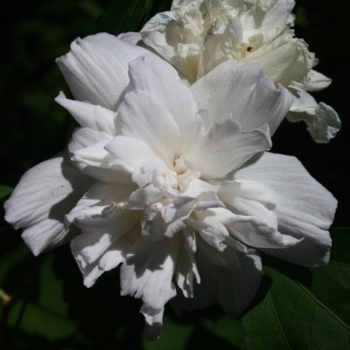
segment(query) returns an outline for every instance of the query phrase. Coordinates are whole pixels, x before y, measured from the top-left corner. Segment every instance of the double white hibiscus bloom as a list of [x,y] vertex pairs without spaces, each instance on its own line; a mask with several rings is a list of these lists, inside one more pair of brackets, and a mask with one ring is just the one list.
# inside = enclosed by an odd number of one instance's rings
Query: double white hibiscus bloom
[[331,241],[328,230],[334,216],[336,201],[331,194],[312,178],[295,158],[266,152],[271,146],[271,137],[295,101],[295,97],[285,88],[271,80],[262,65],[229,59],[216,64],[190,84],[184,83],[171,65],[146,49],[129,43],[134,34],[118,38],[105,33],[74,41],[69,53],[57,61],[76,100],[68,100],[62,92],[55,100],[68,110],[81,126],[73,134],[68,151],[36,166],[24,175],[6,205],[6,220],[16,228],[23,228],[23,238],[35,255],[70,241],[72,252],[82,272],[86,286],[91,287],[101,274],[121,264],[121,294],[142,298],[147,334],[150,339],[160,338],[165,304],[171,299],[176,312],[205,307],[217,301],[228,314],[237,316],[249,305],[259,286],[261,271],[260,251],[305,266],[316,266],[328,262]]

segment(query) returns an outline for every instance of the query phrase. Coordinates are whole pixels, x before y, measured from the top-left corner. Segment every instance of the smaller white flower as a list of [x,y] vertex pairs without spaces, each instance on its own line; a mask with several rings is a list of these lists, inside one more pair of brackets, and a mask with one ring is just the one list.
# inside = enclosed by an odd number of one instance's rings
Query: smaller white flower
[[[68,149],[72,159],[62,155],[38,165],[26,173],[5,205],[7,222],[24,231],[22,236],[35,255],[64,242],[71,241],[71,249],[88,287],[92,286],[101,274],[120,265],[121,294],[142,298],[142,312],[145,318],[148,339],[160,339],[165,304],[171,299],[176,312],[205,307],[216,302],[230,315],[237,316],[249,305],[260,284],[261,266],[259,250],[305,266],[316,266],[328,262],[331,242],[328,231],[337,204],[332,195],[312,178],[295,158],[265,153],[271,146],[269,130],[275,130],[294,100],[288,91],[275,86],[258,65],[226,62],[189,87],[182,83],[175,69],[162,59],[140,48],[143,53],[129,64],[129,76],[124,71],[125,62],[108,54],[129,48],[127,43],[106,34],[102,34],[75,42],[69,54],[58,61],[80,101],[66,99],[62,92],[55,100],[68,110],[81,126],[74,133]],[[214,97],[208,97],[207,84],[213,84],[217,87]],[[228,68],[234,84],[221,81]],[[135,52],[133,47],[126,57],[131,57]],[[210,98],[216,98],[218,103],[212,104]]]
[[[307,125],[310,133],[315,141],[320,143],[327,142],[335,136],[340,127],[340,120],[333,108],[322,103],[318,105],[315,100],[305,91],[316,91],[326,88],[332,80],[313,70],[318,61],[313,53],[309,52],[307,44],[302,40],[294,37],[294,32],[291,28],[294,18],[291,13],[295,0],[198,0],[190,1],[186,0],[174,0],[170,11],[159,13],[149,21],[141,31],[141,37],[136,35],[132,36],[132,40],[135,44],[142,36],[142,41],[175,67],[183,77],[191,84],[207,74],[223,62],[230,60],[259,63],[275,84],[282,84],[295,94],[295,101],[291,107],[288,116],[288,121],[304,121]],[[131,40],[129,35],[125,40]]]

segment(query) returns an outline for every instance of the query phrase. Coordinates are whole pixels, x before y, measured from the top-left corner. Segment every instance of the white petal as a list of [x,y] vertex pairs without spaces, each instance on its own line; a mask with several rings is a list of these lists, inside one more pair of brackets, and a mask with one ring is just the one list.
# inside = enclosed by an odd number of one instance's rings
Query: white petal
[[[119,209],[118,202],[124,203],[132,192],[133,188],[123,185],[101,183],[97,183],[86,193],[76,206],[66,217],[67,223],[73,223],[82,230],[82,234],[76,237],[71,243],[72,252],[80,268],[84,275],[91,275],[86,272],[91,270],[93,264],[100,259],[103,254],[118,240],[140,221],[140,212]],[[100,266],[104,266],[108,261],[102,262]],[[93,280],[89,279],[90,283]]]
[[93,286],[96,281],[105,271],[109,271],[125,261],[126,254],[128,250],[132,244],[128,239],[122,237],[112,244],[107,249],[100,258],[96,261],[90,264],[84,264],[84,268],[78,259],[77,262],[83,276],[84,280],[84,284],[87,288]]
[[83,194],[94,182],[91,178],[87,177],[78,170],[69,159],[68,154],[63,154],[39,164],[25,173],[9,199],[5,204],[5,208],[6,212],[5,219],[17,229],[23,227],[23,232],[22,237],[35,256],[44,250],[61,244],[71,239],[77,233],[64,228],[64,215],[70,211]]
[[85,128],[80,128],[75,131],[68,147],[70,152],[73,154],[72,160],[76,163],[77,167],[84,173],[93,177],[101,181],[119,183],[131,184],[132,180],[130,175],[130,171],[126,170],[124,164],[119,164],[114,156],[105,149],[106,145],[112,140],[111,136],[104,132],[100,132],[95,130],[84,127]]
[[272,82],[268,76],[264,74],[260,65],[254,64],[238,63],[232,60],[223,63],[192,85],[191,88],[199,108],[208,110],[210,115],[214,121],[220,120],[221,116],[232,115],[232,119],[241,122],[242,131],[248,131],[260,127],[266,123],[270,126],[271,136],[280,124],[291,105],[293,101],[293,97],[288,91],[281,87],[277,88]]
[[218,194],[219,198],[236,214],[244,214],[248,216],[253,216],[259,218],[271,227],[277,228],[277,218],[273,210],[275,209],[277,201],[275,193],[265,185],[252,181],[240,180],[242,181],[235,181],[224,183]]
[[278,26],[283,27],[293,22],[293,16],[290,14],[295,4],[294,0],[273,1],[269,1],[255,1],[253,2],[255,6],[249,11],[243,14],[241,18],[242,24],[245,30],[249,30],[257,28],[269,28]]
[[[223,222],[232,236],[251,247],[258,248],[268,248],[279,249],[293,246],[299,243],[302,240],[286,234],[282,234],[274,227],[269,225],[266,218],[236,215]],[[260,207],[259,213],[260,215],[262,211]]]
[[[291,12],[295,4],[295,0],[286,0],[280,1],[279,0],[270,2],[273,4],[266,12],[265,10],[264,18],[262,22],[262,27],[268,27],[285,26],[291,22],[292,18]],[[261,5],[264,2],[260,2]]]
[[269,137],[264,131],[256,129],[250,132],[241,132],[239,123],[230,119],[222,123],[215,123],[209,131],[203,138],[202,143],[193,146],[183,154],[183,157],[194,165],[196,169],[200,171],[202,179],[210,179],[223,177],[240,166],[253,155],[264,150],[268,150],[271,146],[271,141]]
[[69,153],[73,153],[80,150],[94,145],[101,141],[105,140],[107,142],[112,140],[112,135],[109,135],[108,133],[96,130],[86,127],[76,128],[68,145]]
[[277,202],[275,211],[278,221],[278,230],[283,234],[289,235],[298,239],[303,238],[302,242],[295,246],[290,248],[279,250],[268,250],[268,253],[294,263],[307,266],[316,266],[327,262],[329,257],[329,253],[331,242],[328,230],[333,220],[337,202],[329,192],[308,174],[299,161],[293,157],[264,153],[262,157],[256,160],[249,165],[237,171],[234,176],[237,179],[254,180],[262,183],[270,187],[275,193],[277,197]]
[[292,30],[285,28],[273,36],[271,40],[263,45],[255,51],[252,51],[246,59],[247,62],[255,62],[262,65],[265,73],[269,76],[274,83],[278,83],[284,86],[288,86],[293,81],[298,81],[305,77],[315,64],[315,55],[309,52],[307,45],[303,40],[299,39],[293,38],[294,34]]
[[138,32],[129,32],[125,33],[122,33],[117,36],[118,39],[122,40],[127,43],[135,45],[139,44],[139,43],[142,39],[141,34]]
[[[183,42],[183,27],[182,23],[176,21],[173,14],[169,11],[156,14],[151,20],[149,20],[141,31],[142,41],[161,56],[164,59],[170,63],[182,74],[188,79],[192,81],[196,81],[197,72],[197,59],[191,59],[191,57],[184,59],[178,56],[177,53],[178,44]],[[196,67],[195,69],[191,69],[191,64]]]
[[208,249],[204,248],[204,253],[207,253],[208,258],[212,258],[213,263],[220,264],[223,263],[219,261],[223,258],[221,256],[217,256],[216,252],[223,252],[227,247],[226,239],[229,235],[228,231],[225,226],[221,224],[219,220],[213,214],[212,210],[207,210],[204,212],[198,214],[198,221],[191,219],[186,220],[186,224],[197,231],[201,237],[210,247],[215,248],[214,253],[212,249]]
[[[232,249],[229,248],[225,250],[224,256],[227,262],[227,268],[214,265],[204,256],[199,249],[195,256],[201,277],[201,283],[194,286],[194,298],[185,298],[179,293],[170,303],[179,314],[182,310],[191,311],[198,308],[204,308],[216,302],[231,316],[236,317],[248,307],[256,293],[260,285],[261,267],[260,257],[252,253],[248,254],[242,254],[238,253]],[[233,264],[229,263],[234,255],[236,257]],[[238,265],[234,262],[239,261]]]
[[119,114],[119,121],[123,135],[137,139],[146,143],[158,157],[165,161],[170,168],[173,166],[174,157],[177,151],[181,136],[178,127],[173,118],[157,99],[148,93],[143,91],[135,90],[126,94],[123,101],[118,110]]
[[149,308],[157,310],[161,310],[168,301],[176,295],[176,291],[172,282],[172,278],[175,272],[176,265],[179,246],[179,237],[175,236],[170,239],[166,238],[161,241],[154,243],[145,242],[143,237],[136,241],[133,247],[129,250],[126,263],[122,265],[120,274],[121,278],[121,295],[130,295],[143,300],[145,308]]
[[[89,229],[89,225],[93,225],[100,221],[99,219],[107,218],[113,209],[120,203],[125,203],[128,199],[132,192],[136,189],[135,186],[130,186],[117,184],[113,184],[98,182],[92,186],[76,204],[74,208],[66,215],[67,222],[81,225],[81,228]],[[108,207],[111,211],[107,211]]]
[[71,100],[67,99],[63,93],[61,92],[58,97],[56,97],[55,101],[68,110],[70,113],[81,126],[84,127],[109,134],[109,135],[114,136],[117,134],[115,118],[116,118],[116,113],[108,109],[98,106],[92,105],[88,103]]
[[194,230],[185,229],[182,236],[181,234],[181,243],[178,260],[177,266],[176,277],[177,284],[181,289],[185,297],[190,298],[194,298],[193,287],[193,283],[194,279],[197,283],[200,283],[200,278],[196,262],[195,263],[194,252],[191,246],[195,240],[195,235]]
[[276,206],[277,198],[275,194],[272,189],[265,185],[261,183],[253,181],[246,180],[234,181],[228,181],[223,184],[218,193],[220,199],[226,203],[232,206],[234,201],[235,197],[238,197],[257,201],[263,204],[269,209],[274,209]]
[[[220,64],[230,59],[230,55],[226,54],[228,50],[238,47],[242,44],[243,34],[243,29],[240,21],[237,15],[229,20],[226,27],[222,33],[216,33],[208,36],[203,45],[203,51],[198,70],[197,80],[215,68]],[[232,56],[234,57],[234,52]]]
[[140,219],[140,214],[135,211],[124,211],[121,209],[115,209],[112,213],[107,216],[101,215],[89,220],[81,220],[75,225],[82,228],[82,234],[73,239],[71,243],[71,247],[72,253],[82,270],[99,259],[106,251],[115,242],[137,224]]
[[134,89],[147,92],[153,96],[171,115],[175,121],[179,129],[182,138],[181,147],[178,151],[180,154],[187,145],[192,136],[196,123],[195,117],[197,112],[197,108],[192,94],[188,87],[182,83],[176,70],[169,64],[155,55],[150,53],[137,59],[129,64],[129,69],[130,83],[129,90]]
[[324,75],[314,70],[311,70],[308,74],[308,78],[310,79],[302,88],[307,91],[318,91],[328,87],[331,84],[332,80]]
[[93,35],[83,39],[77,38],[71,45],[71,51],[66,55],[61,57],[56,60],[75,98],[79,101],[88,102],[94,105],[100,105],[111,110],[115,111],[129,82],[128,75],[128,63],[147,51],[140,47],[126,43],[114,36],[104,33]]
[[290,111],[287,115],[287,119],[292,122],[297,122],[301,121],[306,122],[307,128],[315,142],[322,143],[326,143],[335,137],[341,126],[341,122],[339,117],[335,110],[331,107],[322,102],[319,104],[314,100],[312,96],[305,91],[294,87],[293,88],[299,96],[295,100],[295,101],[291,107]]
[[121,135],[116,137],[104,147],[106,150],[111,153],[119,160],[125,164],[125,170],[130,171],[131,175],[135,170],[141,168],[142,164],[150,160],[157,159],[153,152],[145,142],[129,137]]

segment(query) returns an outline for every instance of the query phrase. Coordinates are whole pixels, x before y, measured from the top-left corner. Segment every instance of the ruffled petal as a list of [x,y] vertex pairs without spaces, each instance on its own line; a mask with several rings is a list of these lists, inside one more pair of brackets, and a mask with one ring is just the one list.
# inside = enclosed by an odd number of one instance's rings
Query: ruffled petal
[[125,90],[129,82],[128,75],[128,63],[147,51],[141,47],[135,46],[106,33],[94,34],[83,39],[77,38],[71,45],[71,51],[66,55],[61,57],[56,60],[75,98],[79,101],[88,102],[94,105],[98,105],[116,111]]
[[239,121],[241,124],[242,131],[249,131],[253,129],[258,128],[267,123],[269,125],[271,136],[274,133],[286,114],[293,102],[293,97],[287,90],[282,87],[276,87],[268,76],[264,74],[261,66],[256,64],[239,63],[235,61],[231,60],[223,63],[192,85],[191,88],[199,108],[208,110],[210,116],[214,121],[218,121],[222,116],[231,115],[233,120]]
[[67,154],[63,154],[39,164],[25,173],[9,199],[5,204],[5,208],[6,212],[5,219],[17,229],[23,227],[23,232],[22,237],[35,256],[46,249],[50,249],[68,241],[79,232],[73,228],[68,230],[64,226],[64,216],[76,203],[79,199],[95,181],[82,173],[73,165]]
[[306,123],[307,128],[315,142],[322,143],[326,143],[336,136],[341,127],[341,121],[336,111],[331,107],[322,102],[318,104],[317,103],[312,96],[305,91],[295,87],[292,87],[298,96],[291,107],[290,111],[287,115],[287,119],[292,122],[298,122],[302,121]]
[[330,236],[328,230],[333,220],[335,210],[337,205],[337,201],[326,189],[310,176],[297,159],[287,156],[265,153],[260,158],[256,159],[243,168],[238,170],[234,175],[235,179],[253,180],[266,185],[274,191],[277,197],[277,201],[275,211],[278,221],[278,229],[280,233],[294,237],[298,239],[304,238],[299,244],[289,248],[278,250],[273,249],[263,250],[270,254],[291,262],[301,265],[308,266],[316,266],[328,262],[331,243]]

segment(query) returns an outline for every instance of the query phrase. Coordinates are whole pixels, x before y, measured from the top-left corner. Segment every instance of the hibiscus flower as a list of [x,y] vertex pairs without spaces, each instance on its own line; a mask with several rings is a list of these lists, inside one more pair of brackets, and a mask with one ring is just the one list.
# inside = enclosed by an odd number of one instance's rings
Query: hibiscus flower
[[309,131],[315,141],[322,143],[327,142],[335,136],[340,127],[340,120],[333,108],[323,103],[317,104],[314,98],[306,91],[316,91],[324,89],[331,83],[330,79],[313,69],[318,62],[313,53],[309,52],[308,47],[304,40],[295,38],[292,28],[294,18],[291,12],[295,4],[293,0],[174,0],[170,11],[159,13],[146,24],[140,34],[128,35],[124,38],[135,43],[142,39],[144,44],[156,52],[175,67],[186,81],[191,84],[202,77],[227,60],[232,60],[249,63],[256,62],[262,65],[265,73],[277,84],[281,84],[289,89],[295,96],[295,100],[286,118],[293,122],[304,121],[307,125]]
[[[68,100],[62,92],[55,100],[68,110],[80,125],[69,144],[68,152],[40,164],[26,173],[5,205],[7,221],[17,228],[23,228],[23,238],[35,255],[68,241],[88,288],[92,286],[101,274],[120,265],[121,294],[142,298],[142,312],[145,317],[148,339],[160,339],[165,304],[171,299],[176,312],[205,307],[217,301],[229,315],[237,316],[249,305],[260,284],[261,266],[259,250],[306,267],[327,264],[331,242],[328,230],[333,218],[336,202],[332,195],[310,176],[295,158],[264,152],[271,147],[270,132],[274,132],[293,102],[293,98],[285,88],[275,86],[258,65],[227,61],[188,88],[173,67],[155,55],[107,34],[101,34],[73,42],[71,52],[57,60],[76,99]],[[222,81],[224,74],[232,79]]]

